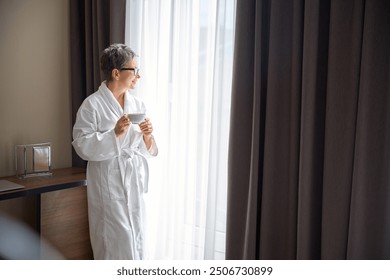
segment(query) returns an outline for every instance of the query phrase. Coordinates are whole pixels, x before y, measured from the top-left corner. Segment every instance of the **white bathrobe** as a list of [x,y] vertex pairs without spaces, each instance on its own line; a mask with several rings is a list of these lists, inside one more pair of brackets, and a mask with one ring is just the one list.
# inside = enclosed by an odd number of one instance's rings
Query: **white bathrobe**
[[145,107],[143,102],[128,92],[125,95],[124,110],[118,103],[104,81],[95,93],[87,97],[79,109],[73,131],[73,146],[80,157],[88,161],[87,172],[87,189],[90,235],[92,247],[95,259],[144,259],[144,210],[143,193],[147,192],[148,184],[148,166],[146,158],[157,154],[157,147],[154,141],[152,146],[148,151],[138,125],[132,124],[125,134],[118,139],[113,131],[117,121],[123,114],[136,113],[145,113]]

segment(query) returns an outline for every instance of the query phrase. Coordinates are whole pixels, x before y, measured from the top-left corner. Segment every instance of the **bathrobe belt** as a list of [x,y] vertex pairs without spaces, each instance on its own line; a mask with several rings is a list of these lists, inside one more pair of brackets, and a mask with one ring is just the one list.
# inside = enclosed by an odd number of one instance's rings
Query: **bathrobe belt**
[[[125,190],[130,186],[135,184],[137,187],[141,186],[144,193],[148,193],[148,188],[149,170],[147,161],[144,155],[143,155],[138,151],[130,148],[122,149],[122,153],[119,159],[119,164],[124,187],[125,185]],[[145,181],[140,180],[140,168],[144,168],[145,174]],[[134,160],[136,156],[140,160],[137,164]],[[137,165],[141,164],[142,167]],[[127,204],[129,201],[127,198]],[[125,195],[128,197],[128,194]]]

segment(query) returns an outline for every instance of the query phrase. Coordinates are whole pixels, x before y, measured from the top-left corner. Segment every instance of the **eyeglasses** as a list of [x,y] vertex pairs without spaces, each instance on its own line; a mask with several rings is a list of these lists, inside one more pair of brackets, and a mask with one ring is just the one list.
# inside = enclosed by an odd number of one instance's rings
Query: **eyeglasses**
[[138,76],[139,72],[140,69],[138,68],[122,68],[120,69],[121,71],[125,70],[129,70],[134,71],[134,75],[137,76]]

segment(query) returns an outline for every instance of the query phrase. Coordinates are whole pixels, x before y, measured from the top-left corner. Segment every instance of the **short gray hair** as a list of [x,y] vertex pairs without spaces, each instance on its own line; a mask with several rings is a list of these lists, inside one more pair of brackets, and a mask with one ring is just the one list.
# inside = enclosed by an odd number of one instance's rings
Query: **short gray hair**
[[104,50],[102,54],[100,59],[101,67],[104,77],[109,82],[112,78],[112,69],[116,69],[120,70],[121,68],[125,67],[128,62],[132,60],[137,56],[133,50],[129,47],[127,45],[123,44],[116,43],[111,45]]

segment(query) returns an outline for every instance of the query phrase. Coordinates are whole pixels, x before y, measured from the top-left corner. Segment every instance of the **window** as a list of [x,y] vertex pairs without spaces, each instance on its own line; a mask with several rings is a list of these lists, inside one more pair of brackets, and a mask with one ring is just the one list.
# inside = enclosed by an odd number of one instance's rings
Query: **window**
[[235,0],[218,1],[212,0],[178,1],[154,0],[128,0],[127,7],[126,42],[138,55],[141,78],[135,93],[144,100],[148,108],[148,114],[154,126],[154,134],[159,147],[159,157],[149,160],[150,168],[149,192],[146,199],[148,222],[148,232],[150,259],[224,259],[225,241],[227,170],[227,163],[230,110],[235,12]]

